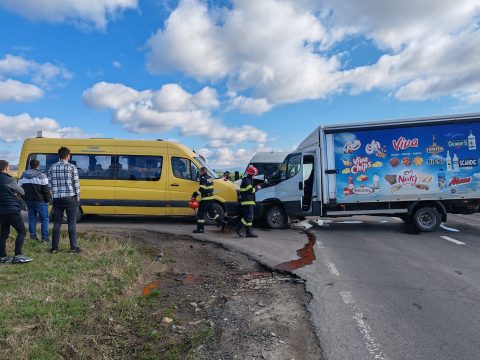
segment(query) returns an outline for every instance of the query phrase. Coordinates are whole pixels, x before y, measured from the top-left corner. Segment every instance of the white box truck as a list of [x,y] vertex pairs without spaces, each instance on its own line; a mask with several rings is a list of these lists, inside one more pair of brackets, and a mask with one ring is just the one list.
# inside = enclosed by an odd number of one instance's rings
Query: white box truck
[[480,136],[480,114],[461,115],[351,124],[320,126],[298,146],[297,150],[287,156],[275,178],[268,185],[257,192],[256,217],[264,219],[270,228],[280,228],[286,226],[288,218],[312,216],[327,217],[340,217],[358,215],[397,216],[424,232],[436,231],[448,213],[470,214],[479,211],[480,201],[480,148],[475,137]]

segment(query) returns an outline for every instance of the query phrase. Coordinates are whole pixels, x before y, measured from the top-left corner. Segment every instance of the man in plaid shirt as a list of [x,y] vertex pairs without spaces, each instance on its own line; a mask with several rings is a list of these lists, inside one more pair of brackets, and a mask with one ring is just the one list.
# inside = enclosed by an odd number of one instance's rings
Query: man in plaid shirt
[[50,184],[53,200],[52,209],[53,207],[54,224],[52,234],[52,245],[51,254],[58,254],[60,234],[60,230],[63,218],[64,212],[66,212],[71,253],[79,253],[80,249],[77,244],[76,221],[77,211],[79,211],[80,191],[79,177],[77,167],[69,162],[71,155],[69,148],[61,147],[58,151],[59,161],[51,166],[48,172],[48,179]]

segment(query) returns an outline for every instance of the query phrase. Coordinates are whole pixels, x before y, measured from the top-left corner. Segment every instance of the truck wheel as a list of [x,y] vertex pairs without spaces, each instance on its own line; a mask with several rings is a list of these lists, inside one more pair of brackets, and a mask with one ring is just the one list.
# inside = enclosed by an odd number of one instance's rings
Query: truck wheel
[[[218,215],[222,218],[225,216],[225,212],[223,208],[220,204],[215,202],[212,207]],[[214,219],[207,212],[206,219],[206,224],[209,225],[215,225],[216,223]]]
[[440,227],[441,223],[441,216],[439,212],[435,208],[431,207],[423,207],[416,210],[412,218],[412,223],[419,231],[424,232],[434,232]]
[[268,226],[272,229],[281,229],[286,227],[287,223],[287,216],[284,211],[282,207],[278,205],[273,205],[268,208],[268,209],[265,215],[265,219]]

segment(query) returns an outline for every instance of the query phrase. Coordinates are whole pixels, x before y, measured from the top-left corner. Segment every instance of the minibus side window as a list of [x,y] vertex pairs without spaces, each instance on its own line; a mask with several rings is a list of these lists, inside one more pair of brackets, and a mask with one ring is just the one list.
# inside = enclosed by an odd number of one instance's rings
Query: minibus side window
[[27,169],[29,168],[29,164],[31,160],[38,160],[40,163],[40,171],[44,173],[47,173],[50,166],[57,162],[59,160],[58,155],[59,154],[30,154],[27,161],[26,168]]
[[172,157],[171,161],[172,165],[172,169],[173,175],[177,178],[196,181],[199,174],[199,170],[197,166],[188,159],[184,158],[176,157]]
[[80,154],[74,154],[71,158],[70,162],[77,167],[80,179],[89,179],[112,180],[114,179],[114,175],[111,168],[112,164],[112,156],[108,155]]
[[152,181],[156,181],[160,180],[163,166],[163,157],[159,156],[150,156],[128,155],[122,155],[117,157],[118,161],[115,165],[117,169],[117,179],[122,180]]

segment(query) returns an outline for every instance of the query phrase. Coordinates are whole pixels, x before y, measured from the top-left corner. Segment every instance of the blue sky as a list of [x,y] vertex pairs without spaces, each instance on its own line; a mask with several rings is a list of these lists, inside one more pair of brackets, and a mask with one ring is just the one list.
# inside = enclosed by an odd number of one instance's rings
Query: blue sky
[[269,149],[290,150],[316,127],[323,124],[472,112],[480,111],[480,76],[477,63],[480,55],[479,6],[468,0],[453,3],[447,0],[404,1],[401,5],[387,6],[380,0],[369,0],[360,7],[354,0],[336,1],[294,0],[234,1],[213,1],[189,0],[177,1],[97,0],[92,7],[82,1],[48,0],[41,7],[33,0],[0,0],[0,157],[16,161],[23,138],[33,136],[40,128],[52,136],[82,136],[99,135],[108,137],[148,139],[175,139],[204,153],[217,168],[242,167],[255,151]]

